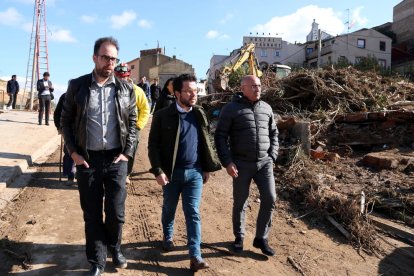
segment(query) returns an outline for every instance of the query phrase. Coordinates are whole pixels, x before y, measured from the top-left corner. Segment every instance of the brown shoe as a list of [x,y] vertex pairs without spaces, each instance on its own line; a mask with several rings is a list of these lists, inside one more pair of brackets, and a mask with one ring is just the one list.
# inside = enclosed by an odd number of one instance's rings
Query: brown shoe
[[201,269],[207,269],[209,268],[209,264],[202,259],[200,258],[192,257],[190,263],[190,269],[194,272],[196,272]]

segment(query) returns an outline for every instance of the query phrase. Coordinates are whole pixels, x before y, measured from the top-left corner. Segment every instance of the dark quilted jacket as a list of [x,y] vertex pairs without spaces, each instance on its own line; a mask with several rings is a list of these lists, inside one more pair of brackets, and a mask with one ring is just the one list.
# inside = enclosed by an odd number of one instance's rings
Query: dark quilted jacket
[[275,161],[278,154],[278,132],[272,109],[269,104],[261,100],[254,103],[250,102],[241,93],[237,93],[233,97],[232,101],[223,107],[215,134],[215,141],[217,150],[221,163],[225,167],[234,160],[239,160],[253,162],[258,162],[270,156]]

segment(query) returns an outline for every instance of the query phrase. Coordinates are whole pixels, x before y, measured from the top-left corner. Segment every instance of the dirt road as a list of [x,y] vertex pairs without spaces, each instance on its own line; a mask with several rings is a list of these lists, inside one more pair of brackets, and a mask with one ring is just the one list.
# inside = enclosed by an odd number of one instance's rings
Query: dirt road
[[[413,258],[414,252],[412,247],[393,242],[382,256],[370,256],[362,252],[358,253],[333,227],[314,213],[309,214],[305,206],[293,206],[288,202],[282,200],[278,201],[269,243],[278,251],[276,257],[267,257],[252,246],[258,208],[257,191],[252,184],[247,221],[247,236],[245,240],[245,252],[235,256],[230,249],[233,240],[231,222],[232,192],[230,179],[223,170],[214,174],[204,188],[201,210],[202,216],[203,256],[212,267],[199,275],[398,275],[414,275]],[[67,186],[59,181],[58,168],[59,152],[55,152],[36,172],[32,181],[7,208],[0,211],[0,275],[12,274],[35,275],[83,275],[89,268],[84,252],[84,232],[82,215],[76,186]],[[190,275],[184,217],[180,206],[177,212],[175,232],[176,252],[164,253],[160,251],[161,227],[160,217],[161,213],[162,191],[148,172],[149,166],[147,151],[148,126],[143,132],[126,203],[127,216],[123,236],[123,250],[128,260],[128,268],[115,270],[109,259],[104,275]],[[296,263],[301,272],[295,269],[288,257]]]

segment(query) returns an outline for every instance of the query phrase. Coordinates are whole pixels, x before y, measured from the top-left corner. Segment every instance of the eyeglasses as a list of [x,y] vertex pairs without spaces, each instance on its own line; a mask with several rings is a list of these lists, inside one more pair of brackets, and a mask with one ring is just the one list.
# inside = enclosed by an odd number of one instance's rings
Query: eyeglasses
[[116,58],[117,57],[112,57],[105,55],[98,55],[98,57],[100,57],[106,62],[110,62],[114,64],[116,64],[120,62],[120,59]]

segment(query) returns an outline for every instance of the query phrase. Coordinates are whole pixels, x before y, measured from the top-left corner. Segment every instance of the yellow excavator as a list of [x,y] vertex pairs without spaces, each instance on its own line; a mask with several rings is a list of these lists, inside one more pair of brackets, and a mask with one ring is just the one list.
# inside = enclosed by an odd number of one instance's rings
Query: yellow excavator
[[230,64],[224,66],[219,70],[215,71],[215,79],[213,83],[214,88],[217,92],[226,91],[228,87],[229,77],[230,73],[234,72],[236,70],[246,62],[248,62],[249,68],[249,74],[254,75],[260,78],[263,74],[259,67],[257,60],[255,56],[255,44],[249,43],[239,49],[238,53],[231,59]]

